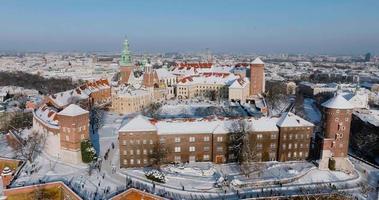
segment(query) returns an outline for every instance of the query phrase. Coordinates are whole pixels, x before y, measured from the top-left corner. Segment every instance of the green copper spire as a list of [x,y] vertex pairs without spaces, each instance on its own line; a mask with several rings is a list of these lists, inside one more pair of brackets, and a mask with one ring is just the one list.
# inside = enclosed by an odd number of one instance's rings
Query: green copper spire
[[131,54],[129,50],[129,44],[127,39],[126,38],[123,44],[123,50],[121,55],[120,66],[129,66],[133,65],[131,63]]

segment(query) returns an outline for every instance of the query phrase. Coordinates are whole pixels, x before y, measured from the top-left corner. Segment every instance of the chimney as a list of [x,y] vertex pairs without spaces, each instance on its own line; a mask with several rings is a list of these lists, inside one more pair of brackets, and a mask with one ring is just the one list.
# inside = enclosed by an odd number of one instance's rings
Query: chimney
[[2,180],[3,188],[6,188],[10,183],[11,182],[13,173],[10,167],[5,167],[2,172],[1,175]]

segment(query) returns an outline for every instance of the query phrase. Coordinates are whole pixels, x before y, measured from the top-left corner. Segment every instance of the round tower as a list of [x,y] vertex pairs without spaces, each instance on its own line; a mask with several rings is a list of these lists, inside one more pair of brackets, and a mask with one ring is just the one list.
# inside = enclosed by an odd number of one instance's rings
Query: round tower
[[323,150],[330,150],[330,157],[347,157],[349,140],[350,128],[352,116],[352,111],[353,107],[340,93],[334,97],[326,102],[322,104],[323,108],[323,125],[324,135]]

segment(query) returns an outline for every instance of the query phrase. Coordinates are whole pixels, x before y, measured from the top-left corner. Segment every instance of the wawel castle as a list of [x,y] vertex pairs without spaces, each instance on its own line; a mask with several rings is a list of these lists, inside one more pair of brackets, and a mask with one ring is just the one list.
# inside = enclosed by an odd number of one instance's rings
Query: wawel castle
[[[202,98],[204,97],[227,100],[234,102],[255,104],[264,116],[260,118],[242,118],[238,119],[213,117],[209,118],[185,119],[172,119],[158,120],[139,115],[120,128],[119,133],[120,163],[121,167],[134,167],[147,166],[152,164],[151,156],[154,152],[154,145],[159,144],[163,145],[169,150],[163,161],[170,162],[184,162],[211,161],[217,163],[230,162],[236,160],[230,152],[229,140],[232,133],[232,124],[237,121],[243,121],[247,126],[247,130],[255,156],[255,161],[281,161],[304,160],[310,158],[311,149],[317,149],[318,155],[312,155],[320,158],[320,167],[325,168],[331,160],[336,160],[338,168],[345,168],[348,164],[346,160],[351,117],[351,106],[349,102],[337,95],[324,104],[324,123],[322,132],[313,136],[314,125],[290,112],[286,112],[277,117],[267,117],[267,108],[266,103],[262,95],[265,91],[265,64],[259,57],[250,63],[240,65],[246,70],[239,70],[234,66],[217,66],[210,62],[198,63],[177,63],[171,71],[165,68],[154,69],[150,63],[145,63],[142,76],[135,76],[136,67],[133,63],[128,43],[125,39],[120,60],[120,71],[115,81],[101,80],[89,82],[71,90],[51,95],[47,97],[42,105],[33,112],[33,129],[47,135],[46,150],[50,155],[71,163],[81,163],[80,145],[81,141],[89,139],[89,111],[94,107],[109,104],[112,112],[123,114],[139,112],[151,104],[174,98],[181,99]],[[316,145],[312,148],[312,138]]]

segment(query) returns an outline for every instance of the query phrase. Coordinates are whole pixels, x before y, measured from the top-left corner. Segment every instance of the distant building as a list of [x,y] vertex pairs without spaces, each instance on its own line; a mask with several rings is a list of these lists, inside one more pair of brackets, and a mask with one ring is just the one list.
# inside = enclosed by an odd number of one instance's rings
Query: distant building
[[136,89],[131,86],[120,86],[118,87],[114,87],[112,90],[112,101],[111,110],[114,112],[121,114],[131,113],[140,111],[144,108],[146,107],[153,102],[153,95],[150,91],[145,88]]
[[235,102],[236,101],[243,103],[246,103],[246,101],[250,95],[250,84],[249,80],[246,78],[243,79],[241,78],[237,79],[229,86],[229,91],[228,98],[229,96],[229,101]]
[[261,94],[265,92],[265,84],[264,65],[265,65],[263,61],[258,57],[250,64],[250,93],[253,97],[254,96]]
[[127,39],[125,39],[123,46],[123,50],[121,54],[121,58],[119,63],[120,67],[120,82],[121,84],[128,83],[133,76],[134,78],[133,71],[133,67],[134,69],[131,59],[131,54],[129,48],[129,44]]
[[365,56],[364,62],[365,60],[365,62],[369,62],[371,59],[371,53],[366,53]]
[[200,97],[207,97],[215,99],[220,98],[227,99],[229,94],[228,87],[237,79],[240,77],[233,74],[225,72],[226,73],[218,72],[207,72],[192,76],[188,76],[183,78],[178,81],[176,89],[176,94],[179,99],[186,99]]

